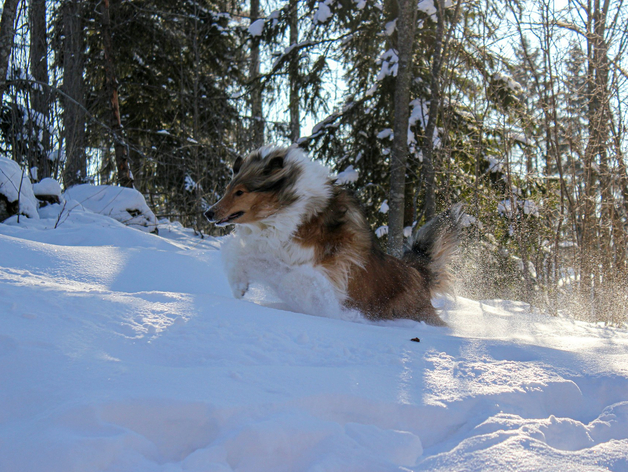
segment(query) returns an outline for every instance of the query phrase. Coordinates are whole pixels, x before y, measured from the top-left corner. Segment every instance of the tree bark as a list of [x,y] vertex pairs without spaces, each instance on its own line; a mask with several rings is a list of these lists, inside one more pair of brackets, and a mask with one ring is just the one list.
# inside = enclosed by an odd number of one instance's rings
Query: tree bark
[[[608,48],[605,41],[606,23],[609,1],[605,0],[603,4],[599,0],[595,0],[588,5],[587,13],[587,57],[588,63],[587,78],[589,135],[584,157],[584,182],[585,186],[583,210],[582,246],[580,252],[581,275],[583,294],[586,298],[595,299],[596,285],[600,278],[600,264],[604,265],[606,261],[604,255],[600,253],[599,221],[596,212],[596,201],[598,193],[598,183],[603,184],[596,167],[603,168],[606,159],[605,155],[609,132],[607,113],[608,93]],[[601,189],[603,218],[606,212],[609,196],[607,189]],[[604,241],[610,249],[610,238]]]
[[[253,148],[258,148],[264,145],[264,131],[263,106],[262,100],[263,96],[262,84],[259,80],[260,68],[260,36],[252,36],[251,41],[250,61],[249,70],[249,82],[251,85],[250,99],[251,117],[252,143]],[[259,0],[250,0],[250,24],[254,23],[259,18],[260,8]]]
[[416,29],[417,3],[412,0],[398,0],[399,8],[397,22],[397,37],[398,67],[394,97],[394,121],[393,128],[394,134],[390,165],[391,169],[390,174],[388,233],[388,253],[399,258],[402,254],[403,240],[404,212],[406,168],[408,153],[408,145],[407,141],[409,120],[410,87],[412,78],[412,56]]
[[2,16],[0,20],[0,103],[4,102],[2,99],[7,87],[7,74],[10,55],[13,45],[15,26],[16,13],[19,0],[5,0],[3,5]]
[[436,205],[435,184],[436,176],[434,170],[434,134],[440,106],[440,74],[442,62],[443,40],[445,33],[445,29],[444,0],[439,0],[433,4],[437,6],[438,22],[436,26],[436,37],[434,43],[434,55],[432,61],[431,83],[429,116],[425,130],[425,135],[423,143],[423,179],[425,183],[425,219],[430,220],[436,213]]
[[48,73],[47,44],[46,0],[30,0],[30,21],[31,31],[30,52],[31,72],[34,78],[38,83],[33,85],[31,96],[32,109],[37,113],[39,123],[42,127],[42,141],[43,151],[38,153],[36,165],[38,169],[38,180],[51,176],[51,168],[48,156],[50,149],[50,135],[48,127],[50,120],[50,91],[47,86],[49,79]]
[[133,178],[131,173],[126,145],[123,140],[123,131],[120,114],[118,94],[118,83],[115,66],[111,34],[111,26],[109,0],[102,0],[102,29],[105,64],[105,90],[110,100],[111,114],[110,126],[113,134],[115,156],[118,175],[118,182],[120,186],[133,188]]
[[65,188],[84,182],[86,178],[85,131],[85,104],[83,75],[84,69],[84,39],[82,5],[81,0],[68,0],[63,6],[63,29],[65,38],[63,68],[63,84],[62,89],[65,94],[62,98],[63,110],[64,135],[66,159],[63,178]]
[[299,81],[299,52],[296,46],[298,43],[298,0],[291,0],[290,5],[289,30],[290,44],[293,48],[289,65],[290,96],[289,100],[290,122],[290,140],[295,144],[300,137],[299,95],[298,83]]

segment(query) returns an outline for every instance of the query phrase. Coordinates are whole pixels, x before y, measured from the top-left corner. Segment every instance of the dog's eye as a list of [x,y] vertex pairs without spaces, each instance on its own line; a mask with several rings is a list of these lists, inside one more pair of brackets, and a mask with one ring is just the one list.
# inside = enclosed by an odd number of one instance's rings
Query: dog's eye
[[245,193],[241,190],[239,190],[235,192],[235,196],[240,196],[244,194]]

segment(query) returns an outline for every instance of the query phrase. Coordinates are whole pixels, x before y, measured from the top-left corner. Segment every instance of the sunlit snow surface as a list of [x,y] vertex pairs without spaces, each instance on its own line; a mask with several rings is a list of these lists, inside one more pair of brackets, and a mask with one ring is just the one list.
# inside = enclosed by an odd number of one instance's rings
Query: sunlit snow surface
[[450,471],[521,470],[556,471],[628,470],[628,332],[559,318],[530,314],[526,305],[504,301],[436,300],[451,328],[435,328],[408,321],[372,323],[348,313],[344,320],[289,312],[262,286],[254,286],[244,300],[233,299],[220,262],[219,240],[201,239],[176,224],[160,225],[160,237],[127,228],[104,216],[76,213],[55,228],[54,218],[0,226],[0,470],[5,472],[132,471],[260,471],[365,472],[423,470]]

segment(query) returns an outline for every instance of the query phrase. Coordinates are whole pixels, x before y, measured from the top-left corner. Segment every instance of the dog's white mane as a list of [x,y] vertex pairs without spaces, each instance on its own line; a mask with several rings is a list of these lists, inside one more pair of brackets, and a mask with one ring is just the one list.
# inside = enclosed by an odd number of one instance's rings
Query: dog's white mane
[[[297,198],[295,202],[268,218],[258,223],[236,225],[234,232],[234,240],[228,241],[227,246],[234,244],[239,247],[238,252],[242,253],[250,251],[256,255],[265,254],[269,257],[279,258],[283,262],[290,266],[313,263],[313,249],[305,248],[290,241],[300,224],[307,220],[326,206],[332,196],[333,188],[331,184],[329,169],[319,162],[311,160],[299,148],[293,147],[288,149],[284,158],[284,166],[294,166],[300,169],[297,179],[292,184],[292,189]],[[261,155],[264,159],[279,147],[273,146],[268,146],[260,150]],[[227,253],[231,252],[229,247],[224,247]]]

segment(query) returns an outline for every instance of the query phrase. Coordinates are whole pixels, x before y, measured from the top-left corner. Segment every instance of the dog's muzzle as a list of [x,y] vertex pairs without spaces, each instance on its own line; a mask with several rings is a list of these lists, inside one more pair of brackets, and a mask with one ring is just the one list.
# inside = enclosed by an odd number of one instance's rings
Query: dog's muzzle
[[209,220],[207,221],[211,222],[215,221],[215,213],[213,209],[211,208],[204,213],[204,216]]

